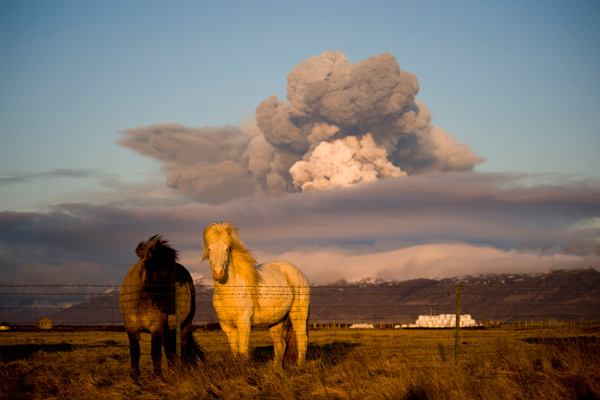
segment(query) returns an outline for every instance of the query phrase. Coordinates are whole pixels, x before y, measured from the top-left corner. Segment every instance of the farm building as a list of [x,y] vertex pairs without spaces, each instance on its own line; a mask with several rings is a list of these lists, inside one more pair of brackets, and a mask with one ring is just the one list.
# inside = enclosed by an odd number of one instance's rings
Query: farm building
[[[456,327],[456,314],[441,314],[436,316],[432,315],[420,315],[415,323],[412,324],[408,324],[402,327],[415,328],[447,328]],[[467,327],[476,326],[476,322],[469,314],[460,315],[460,327]]]

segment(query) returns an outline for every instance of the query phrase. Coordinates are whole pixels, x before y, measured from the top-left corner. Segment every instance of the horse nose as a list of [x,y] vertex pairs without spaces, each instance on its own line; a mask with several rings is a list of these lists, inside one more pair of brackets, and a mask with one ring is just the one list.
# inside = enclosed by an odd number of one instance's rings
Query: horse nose
[[214,279],[218,280],[222,279],[224,274],[224,270],[221,269],[221,270],[216,271],[218,270],[213,271],[213,275]]

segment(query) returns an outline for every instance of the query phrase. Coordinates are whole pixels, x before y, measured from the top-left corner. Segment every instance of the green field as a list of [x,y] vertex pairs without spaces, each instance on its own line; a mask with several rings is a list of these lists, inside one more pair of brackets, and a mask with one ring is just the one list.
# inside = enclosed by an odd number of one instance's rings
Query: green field
[[196,330],[195,337],[208,352],[207,361],[194,370],[186,371],[165,369],[164,379],[154,379],[149,353],[149,335],[143,335],[141,368],[142,376],[136,384],[129,377],[128,343],[124,332],[95,330],[0,331],[0,397],[8,399],[227,399],[254,398],[283,399],[600,399],[600,326],[571,324],[549,326],[540,324],[524,326],[504,326],[473,330],[463,329],[460,333],[458,358],[456,359],[454,330],[374,329],[367,330],[337,329],[310,330],[308,361],[304,367],[291,369],[282,374],[272,372],[270,361],[274,355],[268,333],[264,331],[253,332],[251,361],[243,364],[231,358],[223,332]]

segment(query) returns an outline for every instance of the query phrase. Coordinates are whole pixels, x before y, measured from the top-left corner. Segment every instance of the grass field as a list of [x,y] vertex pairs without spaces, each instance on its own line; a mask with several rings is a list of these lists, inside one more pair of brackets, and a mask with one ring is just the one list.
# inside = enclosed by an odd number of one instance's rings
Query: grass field
[[264,331],[253,332],[251,362],[239,363],[231,358],[223,332],[195,331],[195,337],[209,353],[206,362],[193,371],[165,370],[164,379],[153,378],[149,351],[149,335],[143,335],[141,368],[142,376],[137,383],[129,379],[129,359],[127,339],[124,332],[106,331],[71,331],[56,329],[50,331],[0,332],[0,397],[8,399],[232,399],[255,398],[278,399],[600,399],[600,327],[596,325],[539,326],[523,328],[506,326],[476,330],[461,330],[459,358],[455,359],[454,330],[368,330],[328,329],[310,330],[308,361],[305,366],[288,370],[283,374],[275,374],[270,367],[273,352],[268,333]]

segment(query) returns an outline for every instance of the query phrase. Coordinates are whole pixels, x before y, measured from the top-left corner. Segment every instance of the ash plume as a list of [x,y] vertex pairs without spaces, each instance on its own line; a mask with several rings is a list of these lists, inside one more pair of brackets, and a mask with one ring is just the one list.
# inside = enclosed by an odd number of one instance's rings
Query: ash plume
[[424,103],[415,99],[420,86],[414,74],[401,70],[395,57],[387,53],[351,64],[343,52],[328,52],[299,63],[288,75],[287,100],[268,97],[256,108],[255,119],[240,126],[189,128],[176,124],[165,124],[126,130],[118,143],[142,154],[157,158],[165,163],[163,169],[169,173],[167,184],[198,200],[216,202],[253,194],[275,196],[294,191],[317,190],[346,186],[380,179],[428,172],[469,170],[482,161],[465,143],[459,142],[442,129],[431,124],[431,114]]

